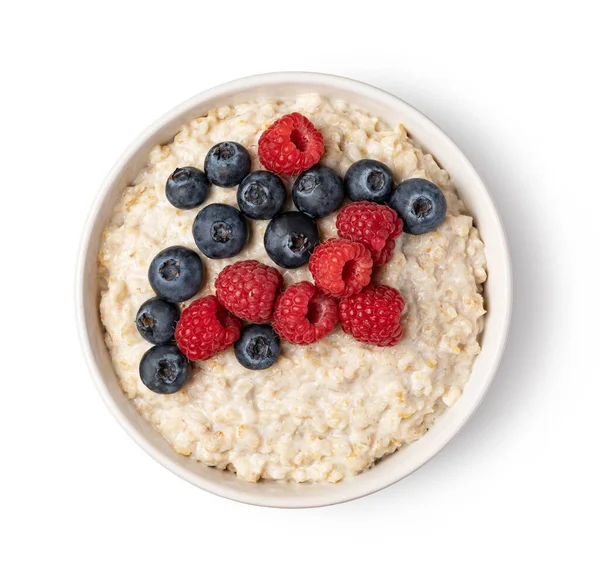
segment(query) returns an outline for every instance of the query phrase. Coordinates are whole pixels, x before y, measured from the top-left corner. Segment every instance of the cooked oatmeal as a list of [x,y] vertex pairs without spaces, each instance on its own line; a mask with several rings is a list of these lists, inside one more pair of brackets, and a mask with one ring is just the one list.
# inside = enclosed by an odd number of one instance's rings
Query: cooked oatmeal
[[[181,454],[222,470],[232,470],[243,480],[256,481],[260,479],[337,482],[369,468],[378,459],[421,437],[432,425],[436,417],[458,400],[479,350],[478,337],[483,327],[484,303],[481,286],[487,278],[484,245],[448,174],[412,142],[401,124],[390,127],[373,116],[345,102],[310,94],[281,100],[261,99],[231,107],[220,107],[184,126],[171,143],[152,149],[147,166],[122,195],[105,230],[99,256],[101,287],[100,309],[108,348],[123,389],[140,413]],[[325,153],[321,162],[343,175],[352,163],[365,157],[380,160],[390,167],[397,182],[413,177],[427,178],[443,189],[449,207],[445,222],[433,232],[419,236],[401,235],[391,262],[375,271],[373,283],[397,287],[406,300],[403,339],[391,349],[363,345],[342,333],[339,324],[330,336],[310,346],[295,346],[283,341],[280,359],[269,370],[249,371],[238,363],[231,348],[206,362],[194,363],[192,378],[178,394],[158,395],[145,388],[138,375],[139,360],[150,346],[137,332],[134,319],[139,306],[154,294],[146,276],[153,257],[166,246],[181,245],[197,250],[190,229],[198,210],[176,210],[165,198],[164,184],[174,168],[190,165],[201,168],[207,151],[215,144],[229,139],[247,147],[257,170],[257,140],[264,129],[277,118],[295,110],[307,116],[324,135]],[[275,267],[263,248],[263,234],[269,221],[248,221],[252,233],[248,245],[234,260],[205,260],[206,282],[197,297],[214,293],[214,280],[219,271],[234,261],[252,258]],[[205,204],[220,202],[236,206],[236,190],[213,187]],[[306,267],[282,271],[286,284],[312,279]],[[335,235],[335,214],[318,221],[322,241]]]

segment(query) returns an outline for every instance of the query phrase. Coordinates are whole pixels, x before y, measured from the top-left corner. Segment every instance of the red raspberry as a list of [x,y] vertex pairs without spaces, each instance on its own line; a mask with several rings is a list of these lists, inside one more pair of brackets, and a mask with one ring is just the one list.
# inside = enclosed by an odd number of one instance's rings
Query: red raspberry
[[330,239],[316,247],[309,261],[309,269],[317,286],[326,293],[338,297],[346,297],[358,293],[370,282],[373,264],[373,260],[369,251],[363,244],[342,239]]
[[265,168],[275,173],[291,176],[299,174],[317,163],[324,151],[323,135],[316,129],[309,119],[299,113],[295,112],[284,116],[273,123],[261,136],[258,143],[258,156],[260,161]]
[[211,295],[193,301],[182,313],[175,331],[175,339],[180,350],[191,360],[206,360],[233,344],[240,337],[241,322],[224,308],[220,306],[215,296]]
[[344,331],[363,343],[384,347],[395,345],[401,339],[403,332],[401,321],[401,314],[405,306],[405,301],[396,289],[386,286],[374,286],[370,285],[361,292],[341,301],[339,307],[341,324]]
[[276,269],[254,260],[239,261],[226,267],[219,273],[215,283],[217,298],[220,304],[239,318],[256,323],[267,323],[271,318],[276,297],[283,284],[283,277]]
[[374,266],[383,265],[389,261],[395,246],[395,240],[402,232],[403,224],[396,211],[387,206],[364,201],[347,204],[339,213],[336,220],[336,225],[339,237],[362,243],[367,247],[372,254]]
[[273,328],[282,338],[293,344],[306,345],[316,342],[330,333],[338,322],[338,306],[336,300],[322,293],[311,282],[301,282],[288,287],[277,299],[273,316]]

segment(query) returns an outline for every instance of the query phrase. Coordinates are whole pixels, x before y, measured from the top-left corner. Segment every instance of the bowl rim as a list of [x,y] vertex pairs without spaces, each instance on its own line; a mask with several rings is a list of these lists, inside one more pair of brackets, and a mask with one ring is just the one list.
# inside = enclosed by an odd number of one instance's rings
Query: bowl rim
[[[75,279],[75,314],[80,343],[85,360],[95,386],[106,406],[132,440],[156,461],[178,476],[197,487],[221,497],[256,506],[286,508],[304,508],[328,506],[361,498],[386,488],[410,475],[434,458],[464,427],[482,402],[495,377],[505,349],[511,320],[513,295],[512,267],[506,232],[493,199],[479,174],[455,142],[426,115],[399,97],[365,82],[333,74],[301,71],[282,71],[246,76],[219,85],[194,95],[166,112],[140,133],[119,157],[106,176],[96,194],[85,221],[77,257]],[[145,439],[117,405],[109,391],[94,350],[84,307],[86,297],[84,273],[94,235],[94,223],[99,214],[107,194],[124,169],[149,139],[169,123],[207,100],[254,88],[282,84],[294,84],[304,82],[320,83],[351,91],[361,90],[366,96],[399,108],[415,117],[458,155],[462,160],[461,168],[467,169],[470,177],[483,189],[491,215],[499,231],[500,249],[506,271],[504,278],[505,297],[503,307],[494,310],[501,313],[498,348],[488,367],[487,377],[481,381],[482,386],[478,397],[453,428],[444,435],[437,447],[420,462],[401,474],[392,473],[374,486],[328,497],[325,501],[306,498],[296,494],[284,500],[264,494],[248,492],[226,487],[201,477],[192,478],[188,472]],[[434,156],[436,151],[428,148]]]

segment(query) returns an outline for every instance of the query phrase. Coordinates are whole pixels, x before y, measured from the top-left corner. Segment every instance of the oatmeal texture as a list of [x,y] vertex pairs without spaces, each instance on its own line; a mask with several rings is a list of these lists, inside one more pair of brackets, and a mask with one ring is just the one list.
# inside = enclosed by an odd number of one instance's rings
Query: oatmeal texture
[[[182,127],[171,143],[155,147],[133,185],[125,189],[104,232],[100,255],[101,318],[106,330],[106,342],[123,389],[146,420],[181,454],[222,470],[230,470],[246,481],[270,480],[337,482],[371,467],[375,461],[422,436],[432,425],[436,417],[458,400],[480,348],[478,341],[485,313],[481,287],[487,277],[484,246],[447,172],[412,142],[402,125],[389,126],[353,105],[311,94],[281,100],[265,99],[216,109]],[[352,163],[363,158],[378,159],[390,167],[397,183],[411,177],[429,178],[443,190],[448,204],[448,217],[436,231],[420,236],[401,235],[390,263],[376,270],[373,282],[398,288],[406,300],[403,340],[393,348],[378,348],[360,344],[342,332],[339,325],[329,337],[306,348],[282,342],[281,359],[266,371],[248,371],[238,364],[232,348],[205,362],[194,363],[193,376],[183,390],[173,395],[157,395],[145,388],[138,376],[139,361],[150,345],[139,336],[134,322],[138,306],[154,295],[146,275],[152,258],[165,247],[180,244],[196,250],[190,229],[198,210],[179,211],[167,202],[164,189],[168,176],[177,167],[191,165],[201,168],[209,147],[224,140],[238,141],[250,151],[254,169],[259,169],[257,146],[259,136],[277,117],[296,111],[306,115],[324,135],[325,153],[321,161],[343,175]],[[214,293],[214,278],[224,266],[240,259],[255,259],[275,267],[263,248],[263,235],[268,221],[248,221],[251,229],[250,244],[233,260],[204,260],[207,277],[199,296]],[[212,187],[206,204],[217,201],[236,206],[236,189]],[[307,268],[282,271],[286,285],[311,278]],[[322,240],[335,236],[335,214],[318,221]]]

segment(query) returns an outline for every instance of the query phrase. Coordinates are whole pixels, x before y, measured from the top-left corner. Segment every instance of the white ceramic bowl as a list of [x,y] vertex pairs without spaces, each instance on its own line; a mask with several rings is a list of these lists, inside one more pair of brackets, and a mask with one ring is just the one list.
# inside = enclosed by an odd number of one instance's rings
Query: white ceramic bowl
[[[200,488],[230,499],[263,506],[299,508],[329,505],[361,497],[397,482],[423,465],[442,449],[467,421],[480,403],[490,385],[502,354],[509,326],[511,306],[511,270],[508,248],[500,219],[486,188],[470,163],[448,136],[422,114],[398,98],[372,86],[346,78],[322,74],[293,72],[268,74],[243,78],[206,91],[181,104],[150,126],[123,155],[106,178],[92,208],[82,241],[77,278],[77,302],[78,323],[84,352],[96,385],[107,406],[129,435],[152,457],[174,473]],[[485,244],[489,273],[485,288],[487,313],[481,353],[476,360],[470,379],[459,401],[441,416],[427,434],[414,443],[384,459],[370,470],[336,484],[249,483],[238,479],[232,474],[214,469],[175,453],[165,440],[144,421],[121,390],[104,343],[98,305],[97,255],[103,230],[118,196],[145,164],[151,147],[170,141],[182,125],[216,107],[243,102],[262,95],[281,97],[304,92],[316,92],[356,104],[390,124],[403,123],[411,136],[433,155],[442,167],[448,171],[475,220]]]

